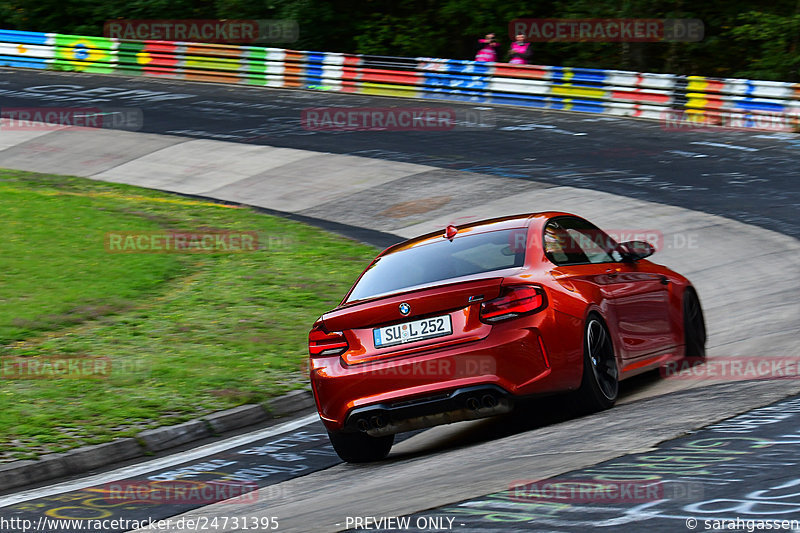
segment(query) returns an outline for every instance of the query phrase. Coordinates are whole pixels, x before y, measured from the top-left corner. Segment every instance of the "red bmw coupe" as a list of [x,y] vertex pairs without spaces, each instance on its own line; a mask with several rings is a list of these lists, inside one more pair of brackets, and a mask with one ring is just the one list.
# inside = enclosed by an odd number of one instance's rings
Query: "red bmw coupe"
[[706,328],[697,292],[684,276],[644,259],[656,250],[646,241],[618,242],[579,216],[555,211],[487,220],[418,237],[390,247],[377,256],[356,281],[339,306],[318,319],[309,333],[310,377],[319,414],[341,459],[350,462],[374,461],[387,457],[397,432],[508,413],[518,398],[571,391],[587,411],[610,408],[617,399],[619,381],[683,357],[705,358]]

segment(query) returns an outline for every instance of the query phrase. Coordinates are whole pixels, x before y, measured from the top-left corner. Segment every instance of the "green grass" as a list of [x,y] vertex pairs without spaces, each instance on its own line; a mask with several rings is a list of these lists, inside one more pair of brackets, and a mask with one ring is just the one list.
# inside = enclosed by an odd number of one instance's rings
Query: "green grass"
[[[0,380],[0,463],[134,435],[143,429],[175,423],[217,410],[264,400],[305,385],[306,333],[315,319],[337,302],[376,251],[371,248],[305,225],[265,215],[243,208],[233,208],[132,187],[69,177],[0,170],[0,359],[23,358],[27,361],[92,357],[108,358],[111,370],[103,377],[53,377],[46,374],[39,379],[21,379],[12,372]],[[262,248],[254,252],[201,254],[110,253],[105,246],[106,232],[199,231],[208,230],[257,231]]]

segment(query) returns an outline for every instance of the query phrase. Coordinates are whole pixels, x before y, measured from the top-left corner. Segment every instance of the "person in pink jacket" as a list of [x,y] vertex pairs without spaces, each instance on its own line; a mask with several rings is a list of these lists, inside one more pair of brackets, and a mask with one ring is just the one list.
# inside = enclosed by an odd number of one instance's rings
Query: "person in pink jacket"
[[474,61],[489,62],[497,62],[497,49],[499,45],[495,39],[495,33],[489,33],[484,38],[479,40],[479,48]]
[[512,43],[509,52],[509,63],[514,64],[530,64],[530,58],[532,50],[531,50],[529,42],[525,42],[525,34],[517,34],[514,42]]

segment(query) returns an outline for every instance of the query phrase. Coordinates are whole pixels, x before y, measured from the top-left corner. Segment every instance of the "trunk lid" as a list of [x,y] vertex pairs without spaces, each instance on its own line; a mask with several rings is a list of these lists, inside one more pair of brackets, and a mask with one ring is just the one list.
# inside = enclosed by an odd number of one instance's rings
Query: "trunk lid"
[[[342,356],[348,364],[355,364],[413,353],[478,340],[488,335],[492,327],[479,321],[480,303],[498,297],[503,279],[494,272],[492,277],[440,284],[376,298],[348,305],[325,314],[322,319],[327,331],[343,331],[351,348]],[[389,326],[402,325],[419,320],[449,316],[452,333],[388,346],[376,347],[374,329]],[[401,303],[410,306],[409,314],[403,315],[400,310]]]

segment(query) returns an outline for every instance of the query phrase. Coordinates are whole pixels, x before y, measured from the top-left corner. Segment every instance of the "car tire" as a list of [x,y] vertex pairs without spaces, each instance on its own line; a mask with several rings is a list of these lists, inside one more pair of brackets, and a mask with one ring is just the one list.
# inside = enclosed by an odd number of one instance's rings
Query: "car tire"
[[329,438],[334,449],[339,457],[343,460],[350,463],[361,463],[377,461],[384,459],[389,453],[394,442],[394,435],[373,437],[365,433],[356,433],[334,432],[328,431]]
[[591,413],[607,409],[613,406],[617,399],[619,390],[619,373],[612,340],[607,327],[600,317],[594,313],[588,316],[584,330],[584,342],[583,373],[581,385],[576,394],[578,407],[582,412]]
[[698,297],[693,288],[687,288],[684,294],[683,303],[683,325],[685,352],[685,357],[701,362],[706,359],[706,343],[707,337],[704,317],[701,305]]

